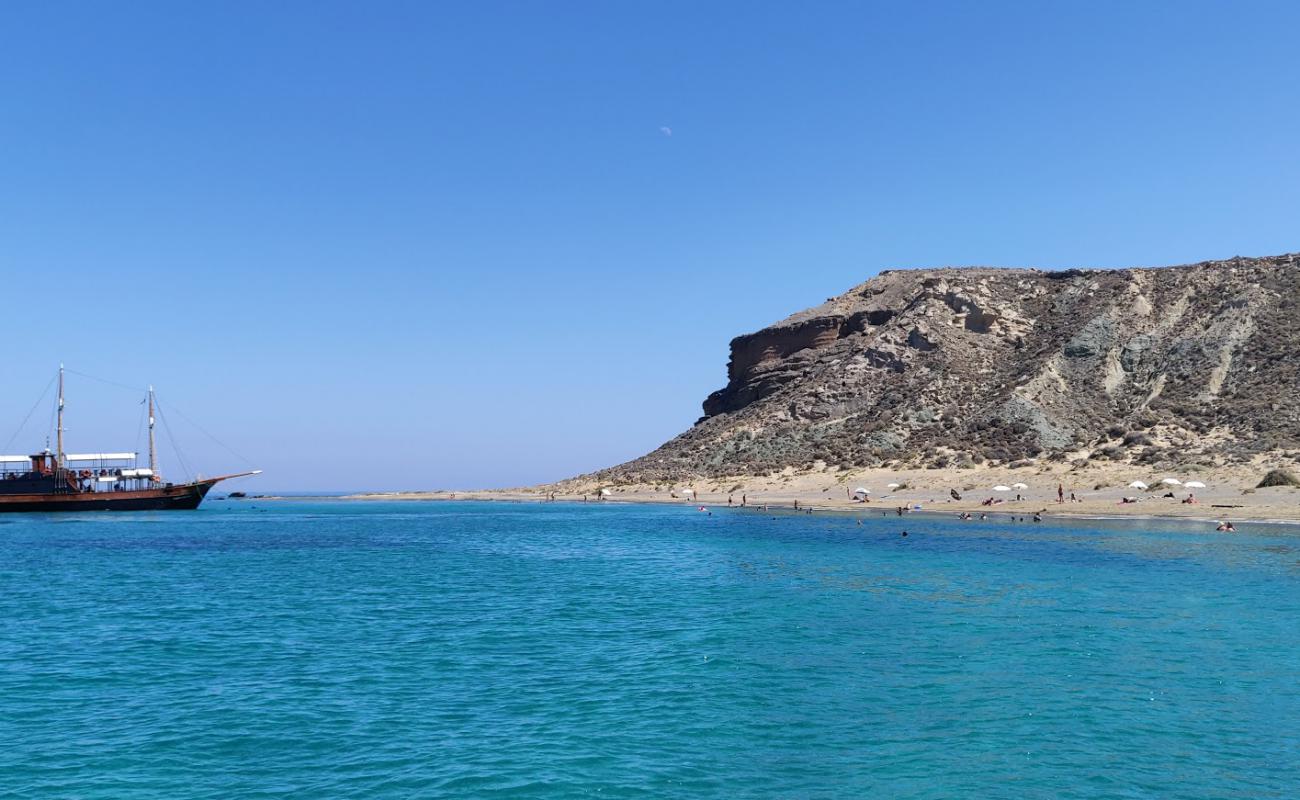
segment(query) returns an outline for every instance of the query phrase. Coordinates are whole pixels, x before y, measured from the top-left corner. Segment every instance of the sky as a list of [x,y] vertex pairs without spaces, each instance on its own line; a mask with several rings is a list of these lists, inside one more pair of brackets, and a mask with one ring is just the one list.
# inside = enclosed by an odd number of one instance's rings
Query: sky
[[1300,4],[1289,2],[888,3],[648,2],[53,2],[5,4],[0,35],[0,294],[5,335],[0,431],[14,454],[44,448],[53,404],[40,394],[61,362],[68,365],[68,451],[137,449],[143,386],[155,384],[171,432],[159,431],[165,475],[212,474],[258,467],[266,473],[237,487],[252,491],[510,487],[579,474],[634,458],[692,425],[707,394],[725,384],[728,342],[891,268],[970,264],[1047,267],[1159,265],[1300,251],[1300,60],[1294,56]]

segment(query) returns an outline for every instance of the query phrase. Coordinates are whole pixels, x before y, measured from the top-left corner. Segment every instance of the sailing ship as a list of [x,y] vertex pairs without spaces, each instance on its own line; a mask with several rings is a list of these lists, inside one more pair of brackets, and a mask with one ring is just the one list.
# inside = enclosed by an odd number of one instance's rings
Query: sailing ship
[[212,487],[224,480],[259,474],[259,470],[175,483],[165,481],[159,471],[155,441],[155,398],[152,385],[147,391],[148,449],[148,467],[140,467],[134,452],[68,453],[64,452],[64,368],[60,365],[58,383],[56,449],[25,456],[0,456],[0,512],[130,511],[153,510],[196,510]]

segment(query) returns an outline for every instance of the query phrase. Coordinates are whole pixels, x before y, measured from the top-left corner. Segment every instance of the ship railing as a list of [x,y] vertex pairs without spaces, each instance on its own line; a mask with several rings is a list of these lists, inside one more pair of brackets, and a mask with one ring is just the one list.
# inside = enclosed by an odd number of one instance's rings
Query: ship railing
[[147,468],[129,468],[113,470],[102,470],[97,474],[84,475],[84,471],[76,473],[73,477],[85,491],[100,492],[136,491],[156,487],[158,482],[153,472]]
[[31,471],[32,467],[31,456],[0,456],[0,475],[12,474],[14,475],[25,474]]

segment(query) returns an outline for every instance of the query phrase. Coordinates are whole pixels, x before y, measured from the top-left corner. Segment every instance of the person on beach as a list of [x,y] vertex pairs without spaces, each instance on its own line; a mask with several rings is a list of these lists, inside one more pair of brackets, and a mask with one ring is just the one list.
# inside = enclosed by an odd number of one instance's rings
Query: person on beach
[[747,501],[747,495],[742,493],[742,497],[741,506],[745,508]]
[[1058,483],[1058,503],[1064,503],[1064,491],[1063,484]]
[[732,496],[730,495],[729,494],[727,502],[730,508],[733,504]]
[[794,510],[799,510],[799,502],[796,498],[794,501]]
[[1195,497],[1194,494],[1189,492],[1188,497],[1182,501],[1185,504],[1197,504],[1198,502]]

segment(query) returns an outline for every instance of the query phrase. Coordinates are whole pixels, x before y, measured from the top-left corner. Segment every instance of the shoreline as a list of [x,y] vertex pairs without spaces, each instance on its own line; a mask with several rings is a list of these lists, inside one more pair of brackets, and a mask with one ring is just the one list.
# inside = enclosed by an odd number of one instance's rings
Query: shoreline
[[[380,492],[348,494],[351,500],[442,501],[468,500],[530,502],[573,502],[671,504],[720,508],[732,507],[809,508],[822,513],[895,513],[898,507],[938,514],[1009,515],[1108,520],[1121,519],[1169,519],[1216,523],[1222,520],[1300,524],[1300,487],[1256,487],[1262,476],[1272,464],[1262,463],[1186,469],[1170,474],[1121,464],[1092,466],[1082,469],[1055,464],[1036,464],[1027,468],[991,467],[972,469],[883,469],[844,471],[822,467],[796,473],[793,469],[761,476],[745,475],[665,481],[654,484],[613,483],[588,476],[549,484],[505,489]],[[1150,485],[1146,490],[1131,487],[1138,481]],[[1182,502],[1193,494],[1196,503]],[[1058,488],[1066,501],[1058,503]],[[1206,486],[1183,487],[1188,482]]]
[[[885,503],[822,505],[801,502],[797,509],[791,501],[726,505],[709,499],[686,501],[681,499],[629,498],[584,499],[580,496],[558,496],[552,501],[546,497],[508,491],[482,490],[465,492],[410,492],[370,493],[312,498],[302,497],[262,498],[280,500],[319,499],[358,501],[441,502],[490,502],[545,505],[552,502],[572,505],[629,505],[702,507],[762,513],[769,511],[792,513],[808,510],[821,514],[897,517],[896,507]],[[1028,518],[1039,512],[1045,523],[1055,519],[1073,521],[1178,522],[1214,525],[1226,519],[1245,524],[1263,524],[1300,527],[1300,517],[1274,516],[1241,513],[1211,516],[1202,513],[1112,512],[1092,510],[1058,511],[1050,507],[972,507],[966,503],[954,503],[948,507],[922,505],[919,509],[906,510],[902,516],[953,517],[963,513],[975,515],[971,521],[1001,521],[1000,517]],[[988,514],[989,520],[979,520],[979,514]],[[1197,507],[1200,512],[1213,506]]]

